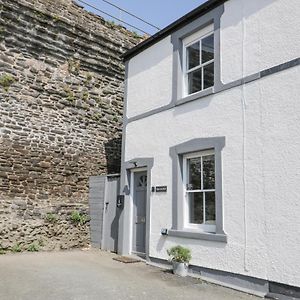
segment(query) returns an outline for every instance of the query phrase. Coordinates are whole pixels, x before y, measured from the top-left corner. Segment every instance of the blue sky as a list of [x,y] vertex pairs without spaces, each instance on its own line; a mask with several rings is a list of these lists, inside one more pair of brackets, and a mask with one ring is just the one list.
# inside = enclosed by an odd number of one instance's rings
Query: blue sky
[[[163,28],[182,16],[205,2],[205,0],[153,0],[149,1],[133,0],[107,0],[120,7],[161,28]],[[133,25],[153,35],[156,31],[155,29],[129,16],[124,13],[120,13],[119,10],[100,0],[82,0],[92,5]],[[110,20],[110,18],[79,2],[82,5],[88,10],[96,13]],[[130,30],[138,32],[138,30],[127,26]]]

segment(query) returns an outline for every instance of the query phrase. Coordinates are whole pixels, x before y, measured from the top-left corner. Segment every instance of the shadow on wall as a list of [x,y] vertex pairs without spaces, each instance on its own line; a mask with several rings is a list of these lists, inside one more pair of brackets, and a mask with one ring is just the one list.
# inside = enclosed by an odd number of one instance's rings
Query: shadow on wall
[[105,153],[107,164],[107,174],[116,174],[120,173],[121,163],[121,156],[122,142],[122,138],[120,137],[118,138],[114,138],[109,140],[108,142],[104,143]]

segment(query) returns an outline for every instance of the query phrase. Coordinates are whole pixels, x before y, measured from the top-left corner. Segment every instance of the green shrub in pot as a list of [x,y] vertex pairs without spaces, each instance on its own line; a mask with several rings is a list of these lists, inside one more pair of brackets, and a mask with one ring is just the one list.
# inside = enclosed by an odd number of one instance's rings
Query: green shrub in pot
[[169,260],[172,262],[173,266],[173,273],[180,276],[184,277],[187,276],[188,268],[189,261],[191,260],[191,253],[190,249],[184,247],[179,245],[177,245],[167,250],[167,252],[169,256]]

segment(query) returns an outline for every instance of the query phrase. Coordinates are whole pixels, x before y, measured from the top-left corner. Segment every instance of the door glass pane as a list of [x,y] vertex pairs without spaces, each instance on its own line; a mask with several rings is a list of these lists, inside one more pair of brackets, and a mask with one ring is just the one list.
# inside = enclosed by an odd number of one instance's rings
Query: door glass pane
[[204,188],[202,189],[215,189],[215,159],[214,155],[211,155],[207,156],[203,156],[203,182]]
[[202,42],[202,64],[211,60],[214,59],[214,36],[213,34],[209,36],[203,39],[202,38],[201,44]]
[[187,190],[194,190],[201,189],[201,158],[199,157],[195,158],[188,159],[188,183]]
[[204,223],[212,225],[216,224],[215,219],[215,192],[206,192],[205,195],[205,218],[206,222]]
[[204,89],[208,88],[214,85],[214,63],[212,63],[204,67]]
[[192,192],[188,193],[189,201],[189,223],[196,224],[202,224],[203,222],[203,193],[190,193]]
[[138,186],[139,187],[147,187],[147,176],[145,175],[141,175],[139,179]]
[[188,93],[191,94],[200,91],[202,88],[202,73],[201,69],[198,69],[198,70],[191,72],[188,75]]
[[188,47],[187,46],[186,52],[187,50],[187,62],[188,70],[189,70],[195,67],[200,65],[200,46],[199,42],[198,42],[194,44]]

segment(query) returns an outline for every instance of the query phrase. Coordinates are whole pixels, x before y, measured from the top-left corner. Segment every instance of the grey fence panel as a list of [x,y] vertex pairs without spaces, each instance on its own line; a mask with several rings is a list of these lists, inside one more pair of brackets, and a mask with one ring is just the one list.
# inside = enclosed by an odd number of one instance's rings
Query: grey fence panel
[[89,195],[90,221],[90,225],[91,245],[94,247],[101,248],[101,243],[103,235],[103,226],[104,206],[105,190],[106,176],[92,176],[89,180]]

